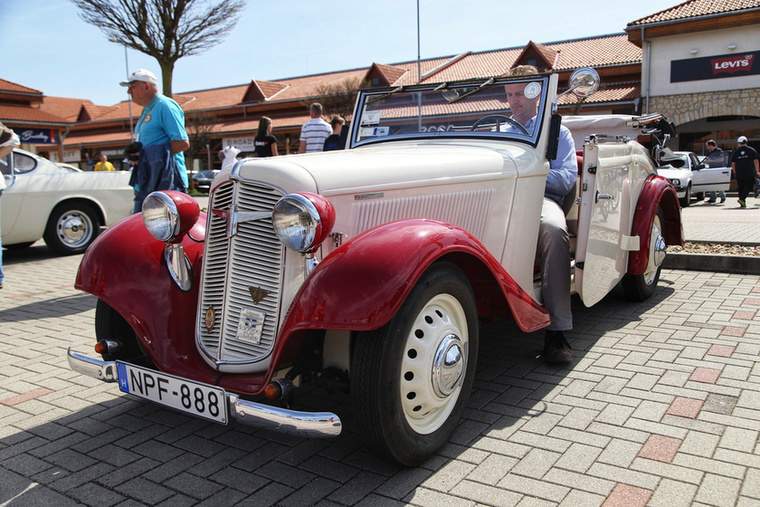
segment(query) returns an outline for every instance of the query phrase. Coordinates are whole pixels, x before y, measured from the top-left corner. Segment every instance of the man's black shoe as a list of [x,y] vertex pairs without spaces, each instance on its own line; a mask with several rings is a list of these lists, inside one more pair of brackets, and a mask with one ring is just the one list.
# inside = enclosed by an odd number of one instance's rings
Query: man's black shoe
[[569,363],[572,359],[572,354],[570,346],[562,331],[553,331],[547,330],[545,337],[545,342],[543,355],[546,362],[553,364],[564,364]]

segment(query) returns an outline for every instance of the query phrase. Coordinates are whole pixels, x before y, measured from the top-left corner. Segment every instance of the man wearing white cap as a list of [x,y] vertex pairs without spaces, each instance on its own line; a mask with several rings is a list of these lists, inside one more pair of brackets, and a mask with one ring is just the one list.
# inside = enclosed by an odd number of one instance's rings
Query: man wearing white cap
[[119,84],[128,88],[127,92],[135,103],[144,108],[135,129],[135,141],[140,144],[128,146],[128,151],[140,154],[130,158],[136,159],[137,163],[132,179],[136,183],[135,212],[140,212],[143,198],[155,190],[187,190],[188,180],[183,151],[189,148],[188,135],[185,128],[184,111],[175,101],[158,92],[156,76],[148,70],[140,69],[132,73],[129,78]]
[[740,207],[746,208],[746,199],[753,187],[756,177],[760,177],[760,157],[754,148],[747,146],[747,138],[741,135],[737,140],[738,146],[734,151],[731,158],[732,173],[737,181]]

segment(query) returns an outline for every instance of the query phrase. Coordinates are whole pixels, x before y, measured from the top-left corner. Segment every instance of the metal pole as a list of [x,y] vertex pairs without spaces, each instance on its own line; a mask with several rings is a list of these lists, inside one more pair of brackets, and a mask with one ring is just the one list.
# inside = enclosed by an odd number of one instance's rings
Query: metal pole
[[[134,141],[134,132],[132,116],[131,99],[131,95],[128,95],[129,122],[130,128],[130,133],[131,141]],[[125,44],[124,48],[125,56],[125,60],[126,78],[129,79],[129,69],[127,51],[127,47]]]

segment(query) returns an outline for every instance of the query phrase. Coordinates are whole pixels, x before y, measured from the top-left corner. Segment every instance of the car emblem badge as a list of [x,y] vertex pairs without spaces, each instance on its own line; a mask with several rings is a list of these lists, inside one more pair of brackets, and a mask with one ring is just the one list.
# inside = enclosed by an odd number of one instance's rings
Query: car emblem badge
[[258,304],[270,294],[270,291],[265,290],[259,287],[253,287],[249,286],[248,288],[253,302],[254,304]]
[[205,326],[208,333],[212,333],[214,327],[216,322],[216,314],[215,310],[213,306],[209,306],[205,314]]

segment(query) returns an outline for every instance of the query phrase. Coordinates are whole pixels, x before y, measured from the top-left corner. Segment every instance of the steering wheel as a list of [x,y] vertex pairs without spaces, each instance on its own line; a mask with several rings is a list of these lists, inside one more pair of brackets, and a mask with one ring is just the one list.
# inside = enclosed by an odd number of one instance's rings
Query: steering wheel
[[496,131],[500,131],[499,129],[501,122],[507,123],[516,128],[524,134],[530,136],[530,134],[524,126],[512,118],[504,115],[496,114],[491,114],[493,115],[488,115],[479,119],[471,126],[470,131],[474,131],[483,124],[489,122],[487,121],[496,120]]

